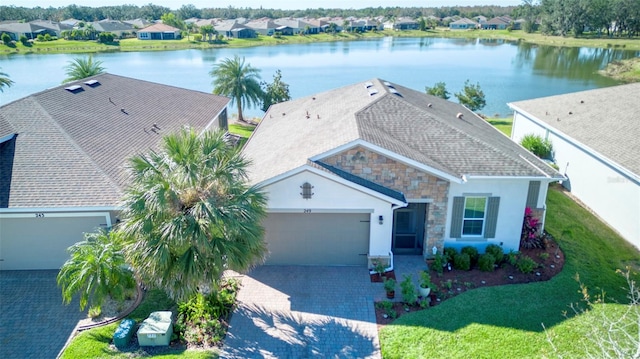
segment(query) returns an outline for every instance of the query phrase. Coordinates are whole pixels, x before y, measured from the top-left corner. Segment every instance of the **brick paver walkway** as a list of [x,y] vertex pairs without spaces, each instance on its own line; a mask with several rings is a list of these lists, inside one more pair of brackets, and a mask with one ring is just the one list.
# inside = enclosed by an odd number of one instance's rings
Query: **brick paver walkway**
[[56,283],[57,271],[0,271],[0,358],[6,359],[21,358],[56,358],[56,357],[80,319],[86,317],[86,313],[80,312],[77,299],[67,306],[62,304],[61,292]]
[[371,283],[366,267],[315,267],[293,266],[261,266],[242,277],[242,288],[237,296],[239,304],[230,321],[230,326],[222,353],[221,358],[310,358],[323,357],[356,358],[380,358],[380,349],[375,319],[374,300],[381,300],[385,294],[381,283]]

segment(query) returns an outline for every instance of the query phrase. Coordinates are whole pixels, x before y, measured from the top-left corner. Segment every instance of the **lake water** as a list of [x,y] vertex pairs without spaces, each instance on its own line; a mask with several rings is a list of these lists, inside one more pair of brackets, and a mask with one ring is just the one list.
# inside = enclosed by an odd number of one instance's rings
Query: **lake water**
[[[270,83],[276,70],[282,70],[283,81],[289,84],[292,97],[297,98],[377,77],[421,91],[437,82],[445,82],[454,101],[453,93],[460,91],[467,79],[480,84],[486,96],[487,106],[479,112],[489,115],[498,114],[504,116],[511,113],[505,103],[614,85],[615,81],[598,75],[597,71],[611,61],[639,56],[640,52],[615,49],[567,48],[514,43],[501,40],[423,38],[387,38],[370,40],[270,46],[236,49],[223,49],[100,53],[94,55],[110,73],[207,92],[213,89],[209,72],[214,64],[223,59],[237,55],[244,56],[247,63],[261,70],[262,79]],[[65,77],[64,66],[79,54],[0,55],[0,71],[8,74],[15,84],[0,94],[0,105],[58,85]],[[247,110],[247,115],[261,117],[262,110]]]

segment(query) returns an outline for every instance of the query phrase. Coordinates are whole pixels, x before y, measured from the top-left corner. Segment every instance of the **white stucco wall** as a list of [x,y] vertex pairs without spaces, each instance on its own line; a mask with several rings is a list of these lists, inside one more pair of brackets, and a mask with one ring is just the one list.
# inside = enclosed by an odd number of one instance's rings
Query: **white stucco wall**
[[[334,180],[309,171],[305,171],[267,185],[261,188],[268,194],[268,212],[305,213],[371,213],[369,255],[389,255],[391,248],[393,213],[391,203],[342,183],[338,180]],[[313,186],[313,195],[311,199],[303,199],[301,195],[302,190],[300,186],[307,181]],[[379,225],[379,216],[383,216],[383,224]]]
[[633,245],[640,248],[640,180],[610,165],[610,161],[604,160],[582,145],[575,142],[563,134],[536,123],[521,114],[516,113],[513,126],[512,139],[518,142],[525,134],[534,133],[549,139],[553,144],[556,162],[560,168],[560,172],[566,175],[569,180],[565,185],[572,193]]
[[[450,183],[449,198],[445,239],[445,247],[454,247],[459,249],[465,246],[475,246],[482,254],[488,244],[494,244],[501,245],[506,253],[510,250],[519,251],[520,239],[529,184],[529,180],[525,179],[470,179],[464,184]],[[466,238],[459,239],[450,237],[450,233],[453,203],[453,198],[457,196],[472,196],[479,195],[491,197],[500,197],[500,203],[498,211],[497,227],[495,238],[488,239]],[[539,197],[539,208],[543,207],[545,201],[547,182],[543,180]]]

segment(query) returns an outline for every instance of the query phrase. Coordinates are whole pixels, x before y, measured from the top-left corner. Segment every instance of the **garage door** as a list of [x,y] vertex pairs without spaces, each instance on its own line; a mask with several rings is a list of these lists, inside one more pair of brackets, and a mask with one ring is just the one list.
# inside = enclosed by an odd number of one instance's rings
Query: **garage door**
[[369,238],[370,214],[366,213],[353,214],[337,213],[307,214],[270,213],[264,223],[266,240],[270,253],[265,264],[276,265],[286,264],[297,265],[366,265],[369,245]]
[[47,217],[49,214],[41,214],[46,217],[32,218],[0,218],[0,270],[59,269],[64,262],[69,258],[67,248],[75,243],[84,239],[83,232],[93,232],[99,226],[105,226],[106,216],[84,217]]

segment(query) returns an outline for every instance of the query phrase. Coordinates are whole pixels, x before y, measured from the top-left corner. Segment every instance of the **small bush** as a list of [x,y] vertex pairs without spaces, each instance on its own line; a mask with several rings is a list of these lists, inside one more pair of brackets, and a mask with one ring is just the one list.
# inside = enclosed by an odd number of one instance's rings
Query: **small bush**
[[490,272],[494,271],[495,267],[495,258],[492,254],[486,253],[479,257],[478,264],[480,270],[486,272]]
[[394,303],[390,301],[381,301],[383,302],[379,302],[375,305],[380,309],[382,309],[389,318],[394,319],[397,317],[397,313],[394,309]]
[[546,159],[550,158],[553,148],[551,141],[547,139],[543,139],[540,135],[528,134],[521,139],[521,145],[528,150],[537,156],[542,159]]
[[29,44],[28,38],[24,35],[21,35],[19,38],[19,41],[23,44],[21,45],[28,46]]
[[203,36],[201,35],[203,34],[195,34],[193,35],[194,41],[198,42],[202,41]]
[[442,274],[447,261],[446,260],[445,256],[443,254],[437,253],[435,256],[433,264],[434,269],[438,274]]
[[2,33],[1,38],[2,42],[6,45],[10,45],[12,40],[11,39],[10,35],[6,33]]
[[549,253],[545,252],[543,252],[538,255],[541,260],[546,261],[549,257]]
[[445,247],[444,250],[443,250],[446,262],[453,262],[454,258],[457,253],[457,251],[455,248],[451,247]]
[[505,255],[505,259],[507,263],[513,266],[515,266],[517,262],[519,254],[519,252],[515,252],[511,250],[508,254]]
[[503,262],[504,258],[504,254],[503,249],[501,246],[494,244],[490,244],[485,248],[485,253],[490,254],[494,257],[496,264],[500,264]]
[[410,275],[405,275],[403,280],[400,284],[403,302],[407,304],[412,305],[416,304],[418,299],[418,295],[414,284]]
[[531,273],[532,273],[535,268],[536,268],[537,264],[534,260],[527,256],[522,256],[517,260],[516,265],[517,269],[521,272],[526,274]]
[[478,251],[475,247],[471,246],[466,246],[461,249],[461,253],[463,253],[468,254],[470,259],[471,264],[472,268],[477,262],[479,256],[479,252]]
[[469,255],[465,253],[459,253],[454,256],[454,268],[457,269],[461,270],[465,270],[467,271],[471,269],[471,260]]

